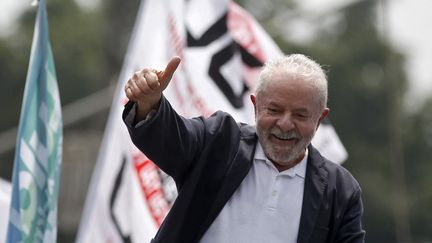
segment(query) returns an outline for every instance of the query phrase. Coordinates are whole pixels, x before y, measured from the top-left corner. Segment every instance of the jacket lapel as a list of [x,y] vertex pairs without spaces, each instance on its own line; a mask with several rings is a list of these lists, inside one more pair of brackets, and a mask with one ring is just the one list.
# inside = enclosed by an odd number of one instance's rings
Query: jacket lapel
[[310,242],[311,237],[315,227],[323,199],[324,192],[327,186],[328,180],[327,175],[328,173],[324,167],[324,163],[323,159],[317,150],[311,145],[308,147],[309,151],[308,163],[306,171],[305,184],[301,217],[297,243],[305,243]]
[[248,173],[252,165],[256,142],[257,142],[257,139],[254,127],[248,126],[240,125],[240,142],[237,154],[232,162],[222,183],[215,201],[212,207],[206,220],[202,226],[202,230],[200,232],[200,238],[209,227],[214,220],[220,212],[224,206],[239,186]]

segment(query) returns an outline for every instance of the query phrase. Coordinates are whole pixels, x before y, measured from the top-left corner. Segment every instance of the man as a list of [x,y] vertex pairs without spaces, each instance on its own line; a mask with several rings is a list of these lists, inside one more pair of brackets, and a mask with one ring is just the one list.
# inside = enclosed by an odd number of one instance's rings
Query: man
[[364,242],[364,232],[360,223],[363,211],[360,186],[349,172],[340,166],[325,159],[310,143],[320,123],[328,115],[327,100],[327,81],[325,73],[317,63],[303,55],[295,54],[277,59],[266,64],[260,76],[255,93],[250,97],[255,109],[256,127],[237,123],[229,114],[219,111],[208,118],[202,117],[187,119],[177,114],[162,94],[180,62],[178,57],[172,58],[163,72],[147,68],[135,73],[125,86],[125,93],[130,100],[124,110],[123,117],[133,141],[146,155],[175,180],[179,193],[174,205],[161,226],[153,242],[269,242],[309,243],[330,242]]

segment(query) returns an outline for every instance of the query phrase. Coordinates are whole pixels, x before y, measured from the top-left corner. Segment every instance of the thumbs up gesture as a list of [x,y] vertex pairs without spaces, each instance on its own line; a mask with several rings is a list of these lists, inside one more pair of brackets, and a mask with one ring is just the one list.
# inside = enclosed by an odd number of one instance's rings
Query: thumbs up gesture
[[164,71],[158,71],[154,69],[149,68],[145,68],[140,71],[134,73],[134,74],[127,82],[125,86],[125,93],[128,99],[137,103],[137,108],[136,119],[141,120],[145,118],[148,113],[153,109],[157,109],[162,95],[163,90],[165,90],[171,80],[174,73],[182,60],[178,57],[173,57],[169,62],[166,67]]

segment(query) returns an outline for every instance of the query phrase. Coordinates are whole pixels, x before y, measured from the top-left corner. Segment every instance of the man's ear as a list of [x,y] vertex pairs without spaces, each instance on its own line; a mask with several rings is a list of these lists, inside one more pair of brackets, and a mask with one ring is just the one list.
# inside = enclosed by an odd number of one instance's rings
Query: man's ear
[[253,103],[255,115],[256,117],[257,112],[256,101],[256,97],[252,94],[251,93],[250,98],[252,103]]
[[325,108],[322,112],[322,113],[319,119],[316,129],[318,129],[318,128],[321,123],[328,115],[330,111],[329,108]]

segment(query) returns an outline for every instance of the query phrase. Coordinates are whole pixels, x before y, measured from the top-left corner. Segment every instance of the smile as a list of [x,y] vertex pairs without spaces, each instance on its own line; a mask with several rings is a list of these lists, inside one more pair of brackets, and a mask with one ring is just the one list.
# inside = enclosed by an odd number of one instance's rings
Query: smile
[[293,136],[284,136],[273,134],[272,133],[272,137],[279,141],[284,141],[293,142],[298,140],[298,138]]

